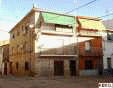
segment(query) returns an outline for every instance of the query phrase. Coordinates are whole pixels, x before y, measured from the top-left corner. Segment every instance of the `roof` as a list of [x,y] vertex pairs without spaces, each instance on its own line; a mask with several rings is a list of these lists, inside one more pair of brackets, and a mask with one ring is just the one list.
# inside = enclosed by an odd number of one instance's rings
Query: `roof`
[[2,40],[4,41],[0,41],[0,46],[6,45],[9,44],[9,40]]
[[91,16],[77,16],[77,18],[82,19],[86,19],[99,21],[102,20],[100,18]]
[[89,18],[91,19],[85,18],[79,18],[78,21],[79,21],[82,28],[87,29],[101,30],[105,30],[105,28],[101,21],[99,19],[91,18],[93,19]]
[[13,31],[25,18],[26,20],[27,15],[28,16],[36,10],[32,9],[19,21],[15,26],[14,24],[14,26],[9,32],[9,33]]
[[65,16],[69,16],[69,18],[74,17],[74,16],[67,14],[59,13],[46,10],[38,8],[32,8],[20,21],[8,32],[12,32],[20,23],[21,22],[25,19],[26,19],[26,17],[30,14],[34,12],[44,12],[54,14],[55,17],[55,14],[59,16],[59,15],[62,16],[60,15]]
[[105,20],[101,22],[104,24],[105,28],[110,30],[111,29],[112,31],[113,27],[113,19],[108,19],[110,20]]
[[70,16],[67,16],[53,13],[44,12],[43,11],[42,16],[44,20],[44,22],[49,23],[59,24],[66,25],[74,25],[75,24],[75,20],[74,17]]

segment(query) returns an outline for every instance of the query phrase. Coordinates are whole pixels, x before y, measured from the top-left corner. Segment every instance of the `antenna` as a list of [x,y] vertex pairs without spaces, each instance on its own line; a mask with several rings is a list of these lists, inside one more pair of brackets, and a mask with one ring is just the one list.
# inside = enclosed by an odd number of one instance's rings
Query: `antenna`
[[35,0],[32,0],[32,8],[35,8],[34,1]]

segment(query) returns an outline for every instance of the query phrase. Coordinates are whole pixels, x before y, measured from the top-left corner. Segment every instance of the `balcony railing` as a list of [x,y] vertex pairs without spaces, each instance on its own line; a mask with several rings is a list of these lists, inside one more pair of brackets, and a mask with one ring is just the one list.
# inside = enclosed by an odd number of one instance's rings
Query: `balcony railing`
[[73,49],[75,48],[51,48],[53,49],[49,48],[42,48],[38,50],[41,51],[37,54],[42,55],[76,55],[77,53],[75,52],[77,51]]
[[45,34],[49,34],[58,35],[67,35],[72,36],[73,34],[73,32],[67,32],[61,31],[49,30],[42,30],[41,32]]
[[103,51],[102,48],[97,47],[93,47],[89,50],[85,50],[85,48],[79,48],[79,55],[82,56],[102,56],[103,55]]

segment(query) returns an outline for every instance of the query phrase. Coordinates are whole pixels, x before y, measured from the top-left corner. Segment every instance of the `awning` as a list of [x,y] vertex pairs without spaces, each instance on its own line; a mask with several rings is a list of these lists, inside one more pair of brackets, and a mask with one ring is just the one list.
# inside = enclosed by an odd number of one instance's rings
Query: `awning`
[[79,21],[81,25],[82,28],[88,29],[101,30],[105,30],[105,28],[101,21],[89,19],[79,19]]
[[76,22],[74,18],[74,15],[73,17],[71,16],[66,16],[58,14],[52,13],[43,12],[42,15],[43,18],[45,23],[51,23],[56,24],[69,25],[74,25]]

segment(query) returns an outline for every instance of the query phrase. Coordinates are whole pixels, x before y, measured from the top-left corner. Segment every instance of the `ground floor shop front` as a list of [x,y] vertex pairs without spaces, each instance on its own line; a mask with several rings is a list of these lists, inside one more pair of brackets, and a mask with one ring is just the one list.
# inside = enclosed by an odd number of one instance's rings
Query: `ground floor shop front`
[[90,76],[99,75],[102,70],[102,68],[100,62],[101,64],[101,57],[80,57],[78,60],[77,57],[42,57],[37,59],[36,60],[36,66],[35,64],[36,68],[35,67],[37,76],[45,76],[52,77],[59,76],[63,76],[67,78],[67,77],[80,76]]
[[76,65],[77,65],[76,58],[72,57],[71,58],[69,57],[70,58],[64,57],[60,58],[62,57],[57,58],[59,57],[55,58],[57,57],[51,58],[53,57],[49,58],[51,57],[47,58],[43,57],[44,58],[37,59],[36,64],[36,72],[38,75],[39,76],[49,76],[47,77],[61,76],[68,77],[72,76],[76,76],[77,69],[75,68],[77,68]]
[[[87,56],[83,56],[78,58],[75,56],[40,56],[42,57],[35,58],[35,61],[34,59],[32,64],[29,60],[29,63],[24,62],[22,63],[13,63],[13,64],[11,63],[9,64],[10,72],[12,75],[31,75],[32,72],[33,74],[33,76],[37,76],[38,77],[43,76],[44,78],[44,76],[52,78],[57,76],[61,76],[65,78],[67,78],[75,76],[90,76],[88,75],[92,76],[97,75],[101,73],[102,73],[103,68],[100,66],[102,66],[101,62],[102,64],[102,57],[98,56],[100,57],[94,56],[96,57],[92,56],[92,57]],[[11,69],[12,68],[14,69]]]

